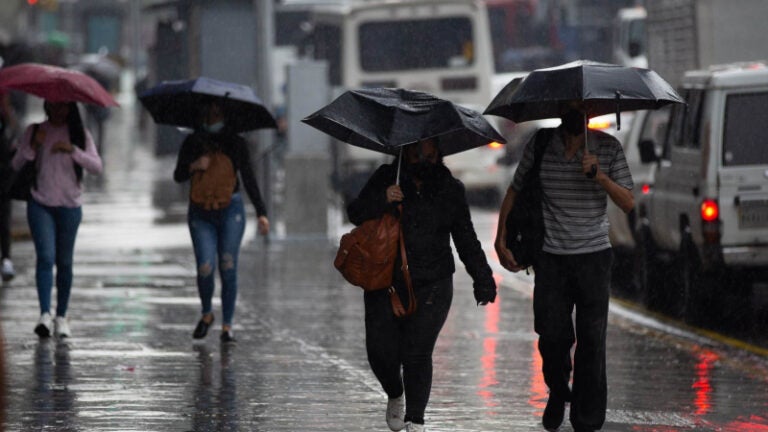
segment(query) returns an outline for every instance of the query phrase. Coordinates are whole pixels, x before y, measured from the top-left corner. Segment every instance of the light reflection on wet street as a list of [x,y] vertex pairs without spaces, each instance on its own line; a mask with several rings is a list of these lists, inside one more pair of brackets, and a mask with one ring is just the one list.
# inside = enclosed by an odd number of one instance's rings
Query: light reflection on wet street
[[[288,431],[387,430],[384,420],[386,397],[368,368],[364,347],[362,293],[344,283],[331,265],[336,242],[273,239],[269,244],[254,239],[252,218],[240,261],[240,292],[235,328],[238,344],[220,345],[216,325],[206,340],[195,344],[190,337],[199,310],[189,236],[184,220],[184,192],[169,186],[173,161],[154,158],[140,134],[132,128],[130,109],[125,107],[112,126],[106,157],[106,177],[99,182],[89,179],[89,192],[76,251],[75,282],[69,313],[74,337],[65,341],[39,340],[32,332],[37,316],[32,245],[26,241],[14,245],[19,277],[3,287],[1,307],[9,380],[7,430],[104,431]],[[768,425],[768,359],[727,346],[684,330],[639,320],[632,308],[614,301],[609,325],[608,346],[609,400],[605,431],[767,431]],[[494,262],[500,293],[497,302],[485,308],[475,306],[469,278],[459,264],[453,307],[435,351],[434,385],[426,416],[430,431],[538,431],[547,396],[533,329],[530,276],[507,274]],[[490,242],[495,230],[493,212],[475,209],[472,215],[489,257],[495,259]],[[566,420],[561,431],[572,431]]]

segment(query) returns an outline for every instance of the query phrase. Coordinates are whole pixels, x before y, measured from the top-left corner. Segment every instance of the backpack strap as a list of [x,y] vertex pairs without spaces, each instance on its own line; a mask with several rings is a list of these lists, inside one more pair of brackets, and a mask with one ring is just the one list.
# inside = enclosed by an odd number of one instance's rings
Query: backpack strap
[[537,173],[540,169],[543,158],[544,153],[555,130],[554,128],[543,128],[545,129],[540,129],[536,132],[534,150],[534,163],[532,169],[533,172]]
[[[390,299],[395,316],[400,317],[405,317],[415,312],[417,303],[412,284],[403,237],[402,225],[400,222],[399,229],[399,238],[400,252],[402,264],[401,270],[402,270],[406,284],[408,295],[408,308],[405,309],[394,287],[392,285],[389,290]],[[398,205],[398,209],[402,215],[402,205]]]

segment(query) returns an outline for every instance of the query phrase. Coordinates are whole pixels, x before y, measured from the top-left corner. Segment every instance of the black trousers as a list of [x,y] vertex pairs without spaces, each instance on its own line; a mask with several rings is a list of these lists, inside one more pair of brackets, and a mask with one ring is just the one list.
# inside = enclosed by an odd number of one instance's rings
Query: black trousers
[[365,293],[366,345],[369,363],[373,372],[390,398],[400,397],[405,390],[406,406],[406,415],[405,420],[423,424],[425,410],[430,396],[432,380],[432,355],[437,338],[446,320],[452,300],[453,292],[452,277],[421,285],[414,283],[414,289],[418,305],[415,313],[405,318],[394,317],[387,290]]
[[[571,401],[570,416],[571,423],[576,426],[600,429],[604,423],[607,401],[606,358],[606,335],[612,258],[611,248],[594,253],[574,255],[558,255],[543,253],[535,270],[534,307],[535,330],[539,335],[539,350],[542,357],[544,379],[550,390],[550,397],[559,397]],[[572,366],[570,351],[575,341],[576,347]],[[568,382],[573,369],[573,389],[569,390]],[[575,306],[576,311],[574,328],[572,314]]]
[[11,232],[10,228],[11,222],[11,214],[12,204],[10,199],[2,198],[0,196],[0,253],[2,254],[2,258],[10,258],[11,240]]

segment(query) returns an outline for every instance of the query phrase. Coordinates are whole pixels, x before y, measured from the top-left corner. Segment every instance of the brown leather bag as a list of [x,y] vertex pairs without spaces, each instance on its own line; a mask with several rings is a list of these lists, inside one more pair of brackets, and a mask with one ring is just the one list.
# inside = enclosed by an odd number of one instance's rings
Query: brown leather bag
[[213,151],[206,154],[210,159],[209,165],[207,169],[203,171],[196,171],[191,178],[190,199],[196,205],[206,210],[216,210],[226,208],[229,204],[236,185],[237,179],[233,164],[230,158],[221,151]]
[[[399,219],[393,215],[388,213],[380,218],[367,221],[342,236],[335,260],[334,265],[348,282],[361,288],[366,291],[375,291],[388,288],[394,313],[398,317],[410,315],[416,308],[416,301],[412,286],[402,234],[402,229]],[[394,266],[398,249],[398,242],[400,246],[401,260],[409,296],[408,309],[404,308],[400,299],[392,285]]]

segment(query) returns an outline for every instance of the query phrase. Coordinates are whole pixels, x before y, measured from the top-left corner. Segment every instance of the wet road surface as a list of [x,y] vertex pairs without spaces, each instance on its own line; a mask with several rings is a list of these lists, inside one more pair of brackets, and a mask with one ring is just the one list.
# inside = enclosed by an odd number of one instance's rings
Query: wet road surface
[[[128,108],[111,125],[105,177],[99,181],[89,180],[89,190],[76,251],[75,282],[69,313],[74,337],[64,340],[39,340],[32,331],[37,318],[32,243],[20,242],[13,246],[19,277],[3,287],[0,302],[8,375],[8,430],[105,431],[385,431],[384,413],[386,397],[368,368],[364,350],[362,292],[344,282],[331,265],[337,242],[275,239],[268,243],[254,237],[252,217],[240,260],[240,288],[235,328],[238,344],[220,345],[217,325],[203,342],[193,342],[191,333],[199,313],[192,254],[184,219],[183,192],[169,185],[173,161],[156,159],[133,127]],[[619,302],[612,303],[607,349],[609,397],[605,431],[768,431],[768,359],[657,321]],[[430,431],[538,431],[547,396],[533,328],[530,276],[512,275],[493,264],[501,288],[497,302],[484,308],[475,307],[469,278],[459,264],[453,307],[436,348],[434,383],[426,418]],[[472,217],[490,258],[495,214],[475,209]],[[216,298],[213,309],[220,317],[220,304]],[[567,421],[560,431],[572,431]]]

